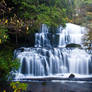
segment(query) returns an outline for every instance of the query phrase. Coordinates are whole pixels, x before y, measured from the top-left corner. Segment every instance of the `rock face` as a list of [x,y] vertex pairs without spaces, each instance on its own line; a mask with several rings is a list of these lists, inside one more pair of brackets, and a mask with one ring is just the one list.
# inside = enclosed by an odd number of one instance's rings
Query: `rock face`
[[75,78],[75,75],[74,74],[70,74],[69,78]]

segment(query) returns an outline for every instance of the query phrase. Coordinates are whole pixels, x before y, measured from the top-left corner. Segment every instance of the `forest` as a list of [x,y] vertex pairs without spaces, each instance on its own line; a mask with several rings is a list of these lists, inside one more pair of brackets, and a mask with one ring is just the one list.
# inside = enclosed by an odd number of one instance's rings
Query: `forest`
[[[12,70],[16,71],[16,69],[18,69],[20,64],[18,59],[15,59],[14,56],[14,50],[20,47],[33,47],[35,42],[34,39],[36,31],[37,32],[39,32],[41,25],[44,24],[48,25],[53,32],[54,30],[54,29],[61,25],[64,27],[66,26],[66,23],[72,23],[87,27],[88,28],[90,29],[89,33],[87,34],[88,38],[83,42],[87,42],[84,44],[90,46],[87,48],[91,49],[92,39],[92,1],[90,0],[0,0],[0,90],[2,89],[3,91],[1,92],[8,92],[6,91],[7,87],[6,88],[7,84],[9,88],[15,90],[14,92],[17,92],[16,83],[10,83],[8,84],[7,80],[11,81],[11,78],[8,77],[10,76]],[[22,84],[18,83],[19,85],[20,89],[26,88],[26,84]],[[21,92],[19,90],[18,92]]]

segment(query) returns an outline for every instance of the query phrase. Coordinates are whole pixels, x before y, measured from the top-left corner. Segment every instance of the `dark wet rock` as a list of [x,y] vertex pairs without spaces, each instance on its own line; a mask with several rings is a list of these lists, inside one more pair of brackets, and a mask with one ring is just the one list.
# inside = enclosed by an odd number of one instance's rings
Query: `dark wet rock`
[[67,43],[66,48],[82,48],[81,45],[72,43],[73,44],[68,44]]
[[22,53],[24,50],[24,48],[19,48],[19,49]]
[[75,75],[74,74],[70,74],[69,78],[75,78]]

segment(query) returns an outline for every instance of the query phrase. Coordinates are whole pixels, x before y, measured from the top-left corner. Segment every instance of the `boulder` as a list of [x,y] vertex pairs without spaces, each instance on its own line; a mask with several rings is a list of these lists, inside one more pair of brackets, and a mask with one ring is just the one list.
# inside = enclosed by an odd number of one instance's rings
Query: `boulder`
[[66,47],[67,48],[81,48],[81,45],[72,43],[71,44],[67,44]]
[[70,73],[69,78],[75,78],[75,75],[73,74],[71,74]]

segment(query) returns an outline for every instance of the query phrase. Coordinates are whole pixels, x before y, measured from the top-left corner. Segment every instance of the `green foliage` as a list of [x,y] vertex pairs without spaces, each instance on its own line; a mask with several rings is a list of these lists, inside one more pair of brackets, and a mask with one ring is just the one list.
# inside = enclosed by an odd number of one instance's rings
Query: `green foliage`
[[5,48],[1,50],[0,53],[0,81],[3,81],[4,79],[4,81],[8,79],[9,75],[12,70],[18,69],[19,65],[19,64],[18,60],[13,60],[12,50],[8,48]]
[[65,9],[67,11],[65,12],[67,17],[70,19],[72,19],[72,15],[74,11],[74,5],[75,7],[74,2],[74,0],[56,0],[56,6],[60,8],[61,9]]
[[[62,0],[53,0],[55,1],[51,0],[47,1],[48,0],[25,0],[27,1],[23,0],[21,0],[15,1],[17,0],[12,0],[13,3],[18,7],[17,10],[18,8],[17,13],[18,11],[17,15],[20,19],[21,18],[26,21],[29,20],[30,20],[29,24],[30,23],[31,30],[32,28],[33,30],[35,25],[35,28],[39,28],[37,27],[42,24],[47,24],[51,26],[51,25],[56,26],[61,25],[59,24],[65,25],[66,21],[66,17],[67,17],[66,13],[66,9],[63,4],[62,3],[62,2],[61,3],[62,5],[59,5],[58,7],[58,5],[60,2],[61,1],[63,1],[63,3],[69,2],[67,1],[65,2]],[[63,7],[61,7],[61,6],[63,5]]]
[[26,91],[28,85],[25,83],[15,82],[11,82],[10,85],[14,90],[14,92],[19,91]]
[[7,41],[8,37],[8,33],[7,35],[8,30],[7,27],[6,29],[4,25],[0,25],[0,44],[2,44],[2,43]]
[[83,0],[85,4],[92,4],[92,0]]

